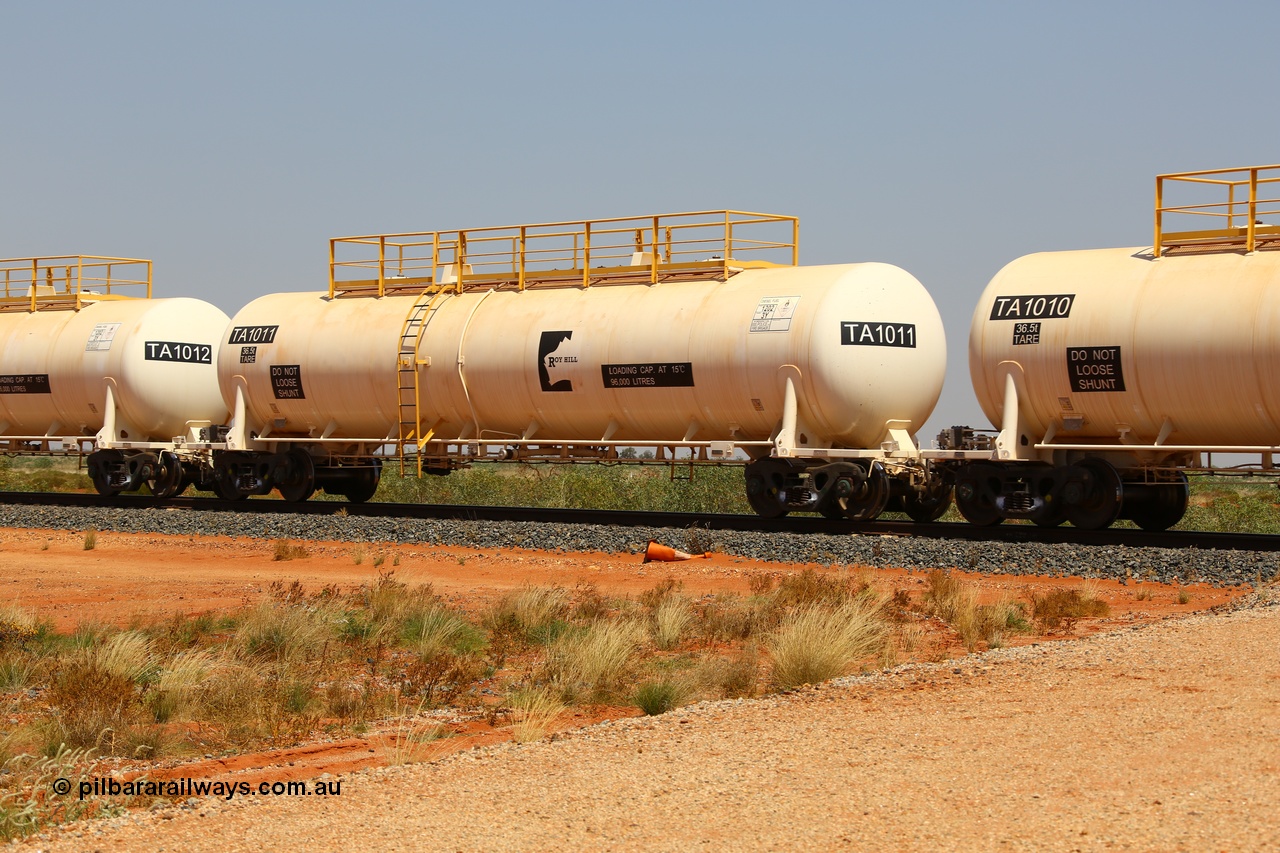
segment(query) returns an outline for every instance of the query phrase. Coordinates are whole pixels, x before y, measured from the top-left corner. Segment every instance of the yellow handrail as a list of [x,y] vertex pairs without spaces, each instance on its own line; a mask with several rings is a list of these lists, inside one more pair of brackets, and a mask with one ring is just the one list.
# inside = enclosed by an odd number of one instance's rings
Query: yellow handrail
[[141,288],[148,299],[152,294],[152,260],[85,255],[62,255],[56,256],[0,259],[0,278],[3,282],[3,295],[0,299],[0,310],[24,310],[35,311],[41,308],[58,307],[79,309],[87,298],[93,300],[140,297],[136,290]]
[[353,236],[330,239],[330,296],[364,294],[381,296],[434,284],[451,285],[455,293],[469,287],[509,287],[520,290],[540,284],[579,284],[583,287],[612,279],[657,281],[681,275],[716,273],[725,278],[745,266],[798,265],[798,218],[778,215],[725,210],[438,231]]
[[[1204,248],[1244,249],[1247,253],[1259,249],[1259,238],[1266,238],[1268,242],[1280,239],[1280,225],[1263,222],[1260,217],[1280,215],[1280,195],[1267,196],[1268,185],[1280,183],[1280,164],[1164,174],[1156,176],[1153,254],[1159,258],[1166,248],[1185,246]],[[1209,197],[1214,200],[1174,205],[1166,204],[1166,196],[1175,187],[1185,193],[1210,190]],[[1186,222],[1185,217],[1209,217],[1217,227],[1190,230],[1170,231],[1167,220],[1176,218],[1177,222]],[[1247,193],[1237,192],[1247,188]]]

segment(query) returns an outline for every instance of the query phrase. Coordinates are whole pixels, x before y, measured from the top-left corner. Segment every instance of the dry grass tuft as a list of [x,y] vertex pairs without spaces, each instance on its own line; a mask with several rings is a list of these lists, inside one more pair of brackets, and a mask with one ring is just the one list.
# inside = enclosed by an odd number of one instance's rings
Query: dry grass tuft
[[554,638],[558,633],[555,626],[569,613],[571,598],[567,591],[559,587],[545,587],[525,586],[504,597],[486,616],[486,624],[492,627],[507,623],[511,624],[528,640],[534,642],[546,642]]
[[928,588],[924,594],[924,601],[931,611],[955,630],[967,650],[972,651],[984,640],[989,648],[1002,647],[1008,634],[1028,631],[1029,627],[1022,604],[1007,599],[988,605],[979,605],[977,590],[949,573],[935,569],[928,575]]
[[0,770],[0,839],[8,840],[26,837],[51,825],[70,822],[91,813],[109,815],[117,813],[119,805],[104,804],[91,798],[81,799],[75,796],[49,796],[53,781],[63,777],[71,783],[71,791],[77,791],[81,782],[93,775],[93,754],[91,750],[74,749],[62,744],[49,757],[36,757],[24,754],[7,760]]
[[157,723],[164,723],[176,717],[191,706],[197,693],[217,664],[215,656],[209,651],[180,651],[167,665],[160,668],[159,676],[148,695],[148,702]]
[[618,683],[636,651],[642,633],[635,624],[627,621],[597,621],[584,628],[568,632],[559,637],[548,646],[545,665],[547,680],[556,685],[566,700],[582,695],[593,697],[604,695]]
[[1055,589],[1044,595],[1032,597],[1032,617],[1047,628],[1058,628],[1065,623],[1069,627],[1078,618],[1103,617],[1110,615],[1109,605],[1104,601],[1091,595],[1089,590],[1073,589]]
[[15,604],[0,605],[0,649],[9,646],[20,646],[37,635],[39,628],[36,618],[30,613]]
[[88,651],[87,655],[88,661],[91,665],[110,675],[125,679],[138,685],[149,680],[157,670],[157,659],[151,640],[143,633],[136,631],[126,631],[115,635],[101,645]]
[[741,651],[729,657],[712,656],[703,659],[692,674],[691,679],[698,689],[707,693],[713,698],[748,698],[757,695],[759,684],[759,656],[755,644],[750,644]]
[[389,734],[383,751],[390,766],[398,766],[425,762],[431,760],[438,752],[436,742],[448,735],[448,731],[442,723],[434,720],[419,720],[424,706],[420,703],[416,709],[411,710],[406,706],[397,708],[397,724]]
[[96,531],[91,530],[85,533],[83,541],[83,550],[87,551],[95,549],[97,540]]
[[477,630],[458,615],[441,605],[433,605],[408,616],[405,621],[402,635],[410,648],[420,656],[428,656],[446,651],[474,651],[483,644],[483,639]]
[[864,592],[867,587],[863,582],[845,575],[821,574],[810,567],[801,572],[785,575],[781,578],[776,589],[772,593],[775,608],[787,609],[819,604],[831,606],[837,606]]
[[758,600],[748,601],[734,594],[717,594],[703,606],[699,626],[700,632],[706,639],[717,642],[735,642],[756,636],[765,628],[768,618],[765,612],[768,605],[767,601]]
[[880,653],[888,636],[888,625],[878,603],[867,597],[853,598],[835,608],[812,603],[788,614],[765,643],[773,660],[772,682],[782,690],[808,683],[815,684],[848,673],[859,660]]
[[273,542],[273,561],[287,561],[309,557],[310,555],[308,550],[302,546],[293,544],[289,539],[280,539]]
[[540,740],[545,736],[550,726],[565,708],[553,692],[546,688],[535,688],[525,687],[512,692],[508,698],[507,703],[512,708],[514,721],[513,732],[514,739],[519,743],[527,743]]
[[672,595],[663,599],[654,610],[652,632],[654,643],[659,649],[670,650],[679,645],[693,621],[694,615],[688,600],[682,596]]
[[248,612],[236,631],[236,639],[246,655],[252,658],[287,661],[303,657],[322,645],[332,634],[335,618],[325,610],[301,604],[281,604],[273,602],[263,602]]

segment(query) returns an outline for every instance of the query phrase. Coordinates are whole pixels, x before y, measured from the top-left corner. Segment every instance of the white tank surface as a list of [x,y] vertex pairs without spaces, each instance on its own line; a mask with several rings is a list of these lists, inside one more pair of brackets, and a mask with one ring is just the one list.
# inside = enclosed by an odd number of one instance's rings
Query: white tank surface
[[[440,296],[427,314],[417,358],[422,429],[438,440],[636,441],[768,441],[782,419],[789,376],[797,402],[797,446],[877,448],[892,421],[912,431],[929,417],[941,391],[945,368],[944,330],[933,300],[914,277],[890,264],[865,264],[748,269],[722,281],[471,291]],[[317,292],[262,296],[235,315],[218,364],[226,406],[234,411],[241,388],[246,432],[334,439],[395,439],[400,428],[398,353],[406,318],[416,302],[412,297],[335,298]]]
[[79,310],[0,311],[0,361],[5,375],[0,376],[0,436],[87,436],[107,428],[112,434],[100,436],[104,441],[166,441],[188,435],[189,425],[224,424],[228,414],[218,388],[215,367],[229,317],[218,308],[200,300],[185,298],[94,301],[87,293]]
[[[993,424],[1009,426],[1009,385],[1014,386],[1019,446],[1004,447],[1007,458],[1035,458],[1034,443],[1188,447],[1272,446],[1280,440],[1280,252],[1215,253],[1154,258],[1149,249],[1125,248],[1036,254],[1013,261],[995,276],[977,305],[970,333],[970,370],[976,397]],[[1175,454],[1148,449],[1147,461]]]

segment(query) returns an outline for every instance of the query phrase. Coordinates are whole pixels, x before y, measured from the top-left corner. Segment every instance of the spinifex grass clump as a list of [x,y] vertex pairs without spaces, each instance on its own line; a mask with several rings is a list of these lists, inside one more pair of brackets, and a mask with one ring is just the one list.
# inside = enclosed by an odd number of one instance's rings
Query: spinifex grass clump
[[779,688],[785,689],[808,683],[815,684],[847,673],[860,661],[880,653],[889,635],[889,625],[881,610],[880,603],[871,596],[859,596],[834,607],[815,603],[807,604],[785,615],[777,629],[768,637],[766,644],[773,662],[772,682]]
[[507,703],[512,708],[513,736],[518,743],[526,743],[542,739],[553,722],[566,707],[551,689],[526,686],[515,690],[508,696]]
[[653,640],[658,649],[671,650],[680,644],[694,619],[693,610],[688,600],[681,596],[673,595],[665,599],[654,609],[652,632]]
[[669,676],[643,682],[637,687],[634,694],[634,703],[647,715],[656,715],[666,713],[679,706],[687,693],[686,687],[677,679]]
[[569,613],[571,602],[569,593],[561,587],[545,587],[525,586],[504,597],[485,617],[486,626],[493,630],[504,626],[512,629],[530,643],[545,644],[559,635],[567,625],[565,620]]
[[596,621],[584,627],[576,627],[560,636],[548,646],[545,666],[546,681],[556,686],[563,698],[573,700],[580,697],[601,698],[617,687],[638,649],[643,634],[640,627],[630,621]]

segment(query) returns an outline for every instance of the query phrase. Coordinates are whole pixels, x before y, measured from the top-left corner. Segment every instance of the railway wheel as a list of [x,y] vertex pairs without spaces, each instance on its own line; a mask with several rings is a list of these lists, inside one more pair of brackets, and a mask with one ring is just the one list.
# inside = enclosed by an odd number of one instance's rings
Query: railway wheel
[[876,464],[842,463],[828,497],[819,511],[830,518],[844,518],[854,521],[867,521],[875,519],[883,512],[890,498],[891,488],[889,479],[882,466]]
[[982,465],[968,465],[957,476],[954,491],[956,507],[965,520],[977,526],[991,526],[1000,524],[1004,519],[995,503],[1001,478],[998,470]]
[[118,486],[113,486],[111,482],[111,469],[123,462],[123,454],[117,450],[101,450],[90,454],[87,461],[88,473],[96,492],[103,496],[113,496],[118,494],[123,490]]
[[745,471],[745,483],[747,499],[754,512],[762,518],[778,518],[786,515],[789,510],[785,503],[785,486],[790,467],[785,461],[773,459],[762,459],[747,465]]
[[376,492],[380,481],[381,461],[375,459],[371,466],[358,468],[351,480],[344,486],[343,493],[351,503],[364,503],[371,499]]
[[1074,527],[1089,530],[1105,529],[1118,518],[1122,506],[1123,488],[1119,474],[1113,466],[1104,460],[1096,458],[1086,458],[1073,466],[1076,470],[1064,490],[1066,516]]
[[863,469],[850,463],[833,463],[820,469],[820,473],[814,475],[814,484],[819,489],[821,497],[815,508],[825,518],[833,520],[846,519],[847,498],[866,477]]
[[222,500],[235,501],[246,499],[249,493],[239,487],[237,480],[237,473],[234,459],[228,454],[223,454],[217,458],[212,485],[214,491]]
[[[1032,517],[1032,521],[1038,526],[1046,528],[1058,527],[1068,519],[1065,509],[1058,500],[1053,500],[1039,513]],[[1048,502],[1052,496],[1046,496]]]
[[1189,487],[1185,473],[1179,472],[1176,482],[1156,484],[1144,487],[1149,493],[1149,500],[1143,505],[1132,509],[1129,514],[1132,520],[1144,530],[1155,532],[1163,531],[1178,523],[1186,512],[1189,496]]
[[187,484],[181,462],[175,453],[164,451],[159,454],[154,469],[154,475],[146,481],[151,492],[155,497],[164,498],[171,498],[181,493]]
[[276,486],[285,502],[298,503],[306,501],[314,494],[316,488],[315,467],[311,455],[298,447],[288,451],[286,462],[281,473],[276,480]]
[[928,479],[924,490],[919,492],[913,491],[901,496],[902,510],[916,523],[927,523],[935,521],[943,515],[952,504],[952,489],[941,476]]

